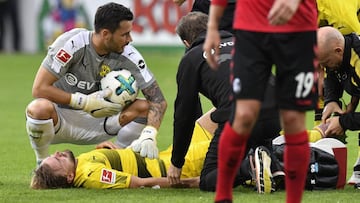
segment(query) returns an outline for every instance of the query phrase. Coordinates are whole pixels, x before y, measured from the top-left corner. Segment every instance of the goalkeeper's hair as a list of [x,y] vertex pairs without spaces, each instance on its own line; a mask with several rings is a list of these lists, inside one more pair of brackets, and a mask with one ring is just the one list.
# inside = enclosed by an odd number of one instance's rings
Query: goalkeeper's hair
[[176,28],[176,33],[178,34],[182,41],[185,40],[191,45],[201,33],[206,32],[207,29],[208,15],[204,13],[195,11],[196,12],[191,12],[181,18]]
[[95,32],[99,33],[101,29],[107,29],[112,33],[114,33],[119,27],[120,22],[123,21],[132,21],[134,17],[134,16],[130,9],[120,4],[115,3],[111,2],[101,6],[97,9],[95,16],[94,24]]
[[72,187],[72,183],[69,183],[66,176],[62,175],[55,174],[51,167],[47,164],[42,164],[33,172],[33,176],[31,180],[30,187],[33,189],[49,189],[64,188],[68,188]]

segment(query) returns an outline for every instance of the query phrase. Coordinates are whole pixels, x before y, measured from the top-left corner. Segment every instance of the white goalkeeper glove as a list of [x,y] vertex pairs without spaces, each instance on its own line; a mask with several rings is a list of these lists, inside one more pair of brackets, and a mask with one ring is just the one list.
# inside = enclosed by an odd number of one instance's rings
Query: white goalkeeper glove
[[140,152],[140,156],[145,157],[147,157],[151,159],[158,158],[158,152],[157,143],[156,141],[157,129],[151,126],[146,126],[142,131],[139,138],[131,143],[130,148],[135,152]]
[[104,89],[106,90],[101,90],[93,93],[89,95],[87,95],[77,92],[71,95],[71,99],[69,105],[75,109],[81,109],[86,112],[90,114],[95,118],[106,117],[114,115],[118,113],[122,110],[122,106],[119,104],[114,103],[106,101],[104,98],[108,97],[112,92],[110,89]]

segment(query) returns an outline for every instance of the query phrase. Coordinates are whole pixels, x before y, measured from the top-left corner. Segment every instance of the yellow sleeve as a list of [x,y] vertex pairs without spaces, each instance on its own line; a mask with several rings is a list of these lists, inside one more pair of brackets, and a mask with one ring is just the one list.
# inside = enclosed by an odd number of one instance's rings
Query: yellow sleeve
[[211,140],[213,136],[213,135],[204,128],[202,128],[196,121],[195,124],[192,138],[191,143],[195,143],[205,141]]
[[[355,69],[355,70],[357,77],[360,77],[360,59],[358,54],[352,49],[351,52],[351,56],[350,65],[354,67]],[[351,81],[354,86],[359,87],[359,86],[352,77],[351,80]]]
[[348,34],[352,32],[357,32],[355,33],[360,34],[360,24],[357,12],[358,12],[360,6],[358,0],[347,0],[347,2],[345,4],[342,0],[341,3],[344,7],[343,11],[342,9],[341,11],[343,18],[341,18],[344,22],[345,27],[347,27],[349,32]]
[[360,25],[358,15],[357,13],[360,8],[359,0],[346,0],[345,4],[343,0],[317,0],[318,10],[318,16],[319,26],[327,25],[332,26],[340,31],[344,35],[349,34],[353,32],[360,34]]
[[187,153],[185,157],[185,162],[182,169],[181,178],[188,178],[200,176],[207,151],[208,151],[210,140],[206,140],[208,141],[202,141],[195,144],[191,144]]
[[[213,137],[213,135],[204,128],[197,122],[195,122],[195,124],[192,137],[191,144],[190,146],[197,143],[206,141],[210,141]],[[161,157],[165,157],[165,159],[169,159],[167,158],[171,157],[172,149],[172,145],[170,145],[167,149],[160,152]]]

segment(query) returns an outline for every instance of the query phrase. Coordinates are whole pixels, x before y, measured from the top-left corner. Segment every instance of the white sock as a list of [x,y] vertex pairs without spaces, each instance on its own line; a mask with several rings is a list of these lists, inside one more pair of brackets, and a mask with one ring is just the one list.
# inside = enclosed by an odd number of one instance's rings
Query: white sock
[[37,162],[39,163],[44,159],[49,156],[49,152],[48,149],[55,134],[54,129],[53,121],[52,119],[44,120],[39,120],[31,118],[27,116],[26,117],[26,125],[27,133],[28,133],[31,145],[34,150],[36,157]]
[[105,131],[110,135],[115,135],[113,136],[117,135],[118,132],[122,127],[119,122],[119,115],[121,114],[116,114],[118,115],[112,116],[107,118],[105,122]]

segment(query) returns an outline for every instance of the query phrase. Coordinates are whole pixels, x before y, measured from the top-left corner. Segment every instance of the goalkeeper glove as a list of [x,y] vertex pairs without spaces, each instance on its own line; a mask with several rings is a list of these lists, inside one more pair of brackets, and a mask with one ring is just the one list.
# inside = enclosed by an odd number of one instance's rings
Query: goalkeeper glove
[[147,157],[151,159],[158,158],[158,150],[156,142],[157,129],[151,126],[146,126],[142,131],[139,138],[138,139],[133,141],[130,146],[134,152],[140,152],[140,156],[145,157]]
[[111,89],[104,89],[106,90],[101,90],[93,93],[89,95],[87,95],[77,92],[71,95],[70,106],[75,109],[81,109],[86,112],[90,114],[95,118],[106,117],[114,115],[118,113],[122,110],[122,106],[119,104],[114,103],[106,101],[104,98],[108,97],[111,93]]

